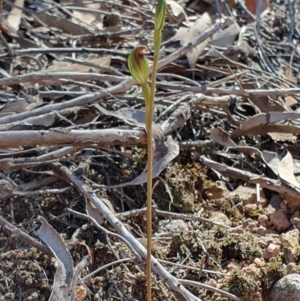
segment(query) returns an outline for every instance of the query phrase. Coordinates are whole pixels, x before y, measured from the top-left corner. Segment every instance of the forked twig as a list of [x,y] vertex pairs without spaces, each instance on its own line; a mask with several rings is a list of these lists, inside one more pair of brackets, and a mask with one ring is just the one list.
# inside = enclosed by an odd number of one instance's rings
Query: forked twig
[[[52,164],[52,167],[69,181],[73,183],[81,193],[83,193],[85,196],[93,205],[99,212],[100,215],[104,218],[112,225],[119,235],[123,236],[135,249],[144,261],[146,260],[146,250],[142,244],[134,237],[116,217],[110,210],[92,190],[91,188],[73,174],[65,167],[60,164]],[[196,301],[200,301],[202,300],[195,296],[186,289],[177,279],[177,278],[170,274],[156,259],[152,257],[151,260],[151,266],[153,271],[159,276],[162,281],[175,295],[179,300]]]
[[[37,116],[55,111],[59,111],[71,107],[89,104],[94,102],[98,102],[105,97],[112,94],[119,94],[126,92],[130,87],[134,85],[135,81],[131,78],[125,80],[113,87],[100,92],[92,93],[88,95],[84,95],[73,99],[69,101],[52,104],[28,111],[13,115],[11,115],[0,118],[0,124],[3,124],[26,119],[33,116]],[[198,36],[188,44],[178,49],[174,52],[168,56],[159,61],[158,66],[158,70],[163,67],[171,63],[177,59],[183,56],[194,47],[196,46],[212,35],[224,26],[225,20],[215,24],[210,28],[206,30],[199,36]],[[33,87],[36,82],[32,82]],[[7,81],[6,83],[8,86],[9,84]],[[0,80],[0,86],[1,84],[1,78]],[[152,72],[150,69],[150,74]]]

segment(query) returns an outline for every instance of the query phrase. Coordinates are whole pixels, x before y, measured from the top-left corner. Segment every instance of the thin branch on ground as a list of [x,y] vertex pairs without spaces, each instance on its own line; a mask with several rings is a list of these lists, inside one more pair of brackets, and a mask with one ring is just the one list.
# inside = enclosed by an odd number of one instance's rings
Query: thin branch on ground
[[189,280],[186,280],[180,279],[179,282],[184,285],[187,286],[192,286],[208,290],[219,294],[231,300],[237,301],[241,301],[242,300],[238,297],[237,297],[234,295],[227,292],[214,287],[203,283]]
[[[109,222],[121,236],[123,236],[135,249],[142,258],[146,261],[146,250],[140,243],[124,226],[107,207],[95,194],[90,188],[74,175],[65,167],[59,164],[53,164],[53,168],[59,172],[63,175],[76,186],[78,190],[82,192],[85,196],[93,205],[99,212],[99,214]],[[164,268],[153,256],[151,260],[152,264],[152,268],[153,272],[157,274],[161,279],[170,288],[177,298],[181,300],[195,301],[199,301],[201,300],[193,295],[181,285],[176,278],[167,272]]]
[[0,217],[0,225],[4,227],[4,229],[10,233],[12,235],[14,235],[20,240],[28,245],[33,247],[50,257],[54,257],[52,252],[48,246],[43,244],[36,240],[26,233],[12,224],[7,221],[1,216]]

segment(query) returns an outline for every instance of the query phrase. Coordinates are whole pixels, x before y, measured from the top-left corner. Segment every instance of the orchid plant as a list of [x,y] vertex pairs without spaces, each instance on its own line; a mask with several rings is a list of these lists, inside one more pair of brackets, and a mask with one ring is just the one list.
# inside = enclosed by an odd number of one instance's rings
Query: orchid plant
[[152,122],[156,87],[156,76],[159,57],[159,53],[161,45],[162,30],[165,22],[166,6],[166,0],[158,0],[155,13],[154,36],[154,56],[152,70],[151,85],[148,84],[149,70],[149,65],[146,57],[143,52],[147,51],[147,46],[139,46],[132,50],[128,58],[128,65],[130,73],[137,84],[141,86],[145,103],[146,110],[145,114],[147,138],[147,151],[148,155],[147,166],[147,255],[146,262],[147,284],[147,301],[151,301],[151,288],[152,284],[151,277],[151,255],[152,233],[152,186],[153,164],[152,126]]

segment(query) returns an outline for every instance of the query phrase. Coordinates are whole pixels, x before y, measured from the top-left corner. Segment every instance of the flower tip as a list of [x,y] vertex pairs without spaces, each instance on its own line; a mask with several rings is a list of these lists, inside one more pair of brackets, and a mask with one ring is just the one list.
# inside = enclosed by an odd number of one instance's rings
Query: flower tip
[[131,52],[128,58],[128,67],[131,74],[135,81],[140,85],[144,85],[146,84],[148,80],[149,68],[147,59],[144,54],[144,52],[148,50],[146,46],[139,46],[134,49]]
[[165,23],[166,5],[166,0],[158,0],[156,7],[155,18],[155,30],[159,30],[161,31]]

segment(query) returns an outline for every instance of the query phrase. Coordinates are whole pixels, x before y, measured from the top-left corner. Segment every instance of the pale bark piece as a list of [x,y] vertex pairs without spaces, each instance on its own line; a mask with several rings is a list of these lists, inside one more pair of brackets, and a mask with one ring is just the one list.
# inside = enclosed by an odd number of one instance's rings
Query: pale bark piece
[[[187,45],[198,36],[202,34],[203,32],[211,27],[212,23],[210,16],[206,13],[201,16],[202,17],[197,20],[196,21],[191,28],[187,30],[183,29],[174,37],[174,40],[180,40],[183,46]],[[191,68],[194,68],[196,64],[198,58],[201,54],[207,45],[208,41],[208,38],[205,40],[194,48],[193,48],[186,54],[189,64]]]
[[274,132],[272,133],[268,133],[269,137],[274,141],[279,142],[285,142],[296,143],[297,139],[297,136],[292,133],[286,133]]
[[98,29],[102,29],[103,27],[101,19],[101,15],[99,11],[98,10],[102,4],[98,3],[86,3],[86,1],[81,0],[77,0],[76,3],[76,7],[71,7],[73,8],[72,13],[72,17],[73,15],[72,21],[76,23],[79,20],[89,25],[96,25]]
[[287,184],[293,187],[293,186],[299,189],[300,189],[300,184],[297,180],[294,174],[294,165],[292,156],[289,151],[286,154],[280,162],[278,166],[278,170],[280,179],[284,181]]
[[43,217],[39,217],[42,224],[37,232],[40,238],[51,250],[57,261],[57,269],[55,274],[53,288],[49,301],[67,301],[71,300],[71,296],[73,292],[71,287],[73,274],[73,261],[71,255],[59,234],[52,227]]
[[280,158],[279,158],[277,153],[276,152],[266,151],[261,151],[263,157],[262,157],[264,161],[267,165],[274,173],[276,175],[278,175],[278,165],[280,161]]
[[19,27],[21,20],[22,13],[22,9],[24,5],[24,0],[16,0],[14,4],[15,4],[14,8],[13,6],[10,13],[7,19],[7,22],[13,29],[17,31],[19,28]]
[[[76,71],[58,72],[57,67],[55,72],[48,71],[44,72],[39,71],[10,77],[11,78],[0,78],[0,87],[16,85],[22,83],[25,89],[33,88],[36,82],[38,82],[40,88],[45,86],[59,84],[67,80],[80,81],[89,81],[93,80],[96,81],[105,81],[120,82],[124,81],[124,77],[118,76],[107,75],[94,72],[74,72]],[[97,92],[92,94],[86,95],[86,97],[90,97],[93,95],[99,94],[101,92]],[[106,91],[102,93],[107,93]]]
[[[85,65],[83,60],[81,63],[63,62],[55,61],[53,65],[50,66],[46,69],[38,71],[39,73],[58,72],[88,72],[92,69],[97,69],[101,70],[101,67],[109,67],[111,63],[111,56],[104,56],[99,58],[89,59]],[[90,65],[92,64],[93,66]]]
[[34,146],[32,145],[46,146],[63,145],[70,144],[75,145],[86,144],[88,140],[90,144],[93,143],[107,147],[109,145],[113,145],[140,146],[145,147],[146,143],[146,136],[144,131],[140,130],[111,129],[91,130],[70,130],[63,128],[55,128],[57,129],[45,131],[47,130],[35,131],[30,130],[24,131],[0,131],[0,147],[7,149],[14,148],[20,148],[20,146]]
[[167,0],[167,13],[169,20],[170,23],[180,24],[185,21],[188,25],[189,23],[188,18],[185,12],[183,7],[178,3],[175,1],[171,0]]

